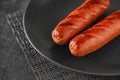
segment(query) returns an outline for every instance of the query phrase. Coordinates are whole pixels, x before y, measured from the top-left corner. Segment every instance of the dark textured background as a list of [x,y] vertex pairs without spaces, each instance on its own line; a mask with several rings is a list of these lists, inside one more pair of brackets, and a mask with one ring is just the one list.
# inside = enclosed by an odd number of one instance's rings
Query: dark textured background
[[[25,9],[26,6],[30,0],[0,0],[0,80],[36,80],[36,79],[32,70],[31,69],[27,60],[25,57],[25,56],[18,44],[10,28],[10,24],[9,26],[6,19],[6,15],[9,13],[13,13],[13,12]],[[105,79],[102,79],[102,77],[100,77],[95,78],[94,76],[90,76],[90,78],[93,78],[93,80],[120,80],[120,78],[118,77],[103,77]],[[81,80],[81,77],[82,79],[83,80],[88,80],[89,76],[87,78],[87,74],[85,78],[85,79],[82,78],[81,73],[80,75],[80,77],[81,76],[79,80]],[[69,77],[74,75],[70,75],[67,72],[66,76],[68,74],[68,80],[70,79],[71,78]],[[75,76],[76,77],[78,77],[79,76],[79,74]],[[60,71],[61,73],[63,72],[61,71]],[[46,76],[47,75],[43,76],[46,77]],[[63,74],[58,74],[61,75]],[[48,63],[47,65],[49,65]],[[43,64],[42,66],[44,66]],[[54,69],[53,67],[52,69]],[[57,78],[56,80],[58,80]],[[56,79],[56,76],[55,77]]]
[[0,0],[0,80],[36,80],[36,78],[35,78],[33,73],[22,51],[18,45],[12,32],[10,29],[10,27],[7,22],[6,18],[6,14],[23,9],[24,9],[30,0]]

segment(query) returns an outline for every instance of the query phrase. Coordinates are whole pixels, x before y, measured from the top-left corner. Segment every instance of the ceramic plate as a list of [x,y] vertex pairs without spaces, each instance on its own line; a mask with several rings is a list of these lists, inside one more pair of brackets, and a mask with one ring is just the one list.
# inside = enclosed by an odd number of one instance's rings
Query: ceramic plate
[[[33,46],[40,54],[44,56],[51,61],[59,65],[71,70],[75,71],[89,74],[102,75],[109,75],[107,76],[116,75],[120,75],[120,37],[118,37],[110,42],[109,44],[105,45],[105,46],[89,55],[82,58],[79,58],[72,56],[68,48],[68,45],[62,46],[60,46],[54,43],[51,37],[51,32],[58,23],[60,21],[67,16],[69,12],[70,12],[83,3],[84,0],[43,0],[32,0],[28,6],[25,13],[24,20],[25,30],[26,34]],[[120,9],[120,0],[109,0],[111,1],[111,5],[110,7],[105,14],[94,23],[94,24],[114,11]],[[113,27],[115,27],[114,25]]]

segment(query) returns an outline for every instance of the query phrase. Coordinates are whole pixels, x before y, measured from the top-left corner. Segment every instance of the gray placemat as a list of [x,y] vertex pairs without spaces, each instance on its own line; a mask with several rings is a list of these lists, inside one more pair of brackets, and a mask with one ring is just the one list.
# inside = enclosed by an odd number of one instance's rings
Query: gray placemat
[[49,61],[39,54],[31,45],[25,35],[23,25],[23,12],[22,10],[20,11],[15,12],[11,14],[8,14],[7,16],[7,20],[15,36],[17,41],[22,49],[24,53],[26,58],[30,64],[31,68],[33,71],[35,75],[38,80],[120,80],[120,77],[118,76],[114,77],[110,76],[112,77],[102,76],[98,76],[86,74],[76,72],[66,69],[55,64]]

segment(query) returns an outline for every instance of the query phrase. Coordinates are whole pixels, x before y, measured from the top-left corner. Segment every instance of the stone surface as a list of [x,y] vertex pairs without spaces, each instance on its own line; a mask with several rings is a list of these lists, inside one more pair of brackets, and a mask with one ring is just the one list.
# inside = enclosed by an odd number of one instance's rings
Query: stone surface
[[9,25],[7,24],[6,15],[6,14],[11,13],[15,11],[21,10],[24,9],[30,0],[0,0],[0,80],[36,80],[36,79],[29,65],[29,64],[26,59],[22,51],[17,43],[17,41],[16,41],[14,36],[11,30]]

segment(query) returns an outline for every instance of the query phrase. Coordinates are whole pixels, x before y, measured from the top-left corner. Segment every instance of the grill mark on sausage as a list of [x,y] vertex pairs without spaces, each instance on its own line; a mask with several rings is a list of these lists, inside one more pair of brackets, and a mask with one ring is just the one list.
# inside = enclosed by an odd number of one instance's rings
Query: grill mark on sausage
[[67,21],[65,22],[58,25],[59,26],[70,26],[75,25],[71,22]]

